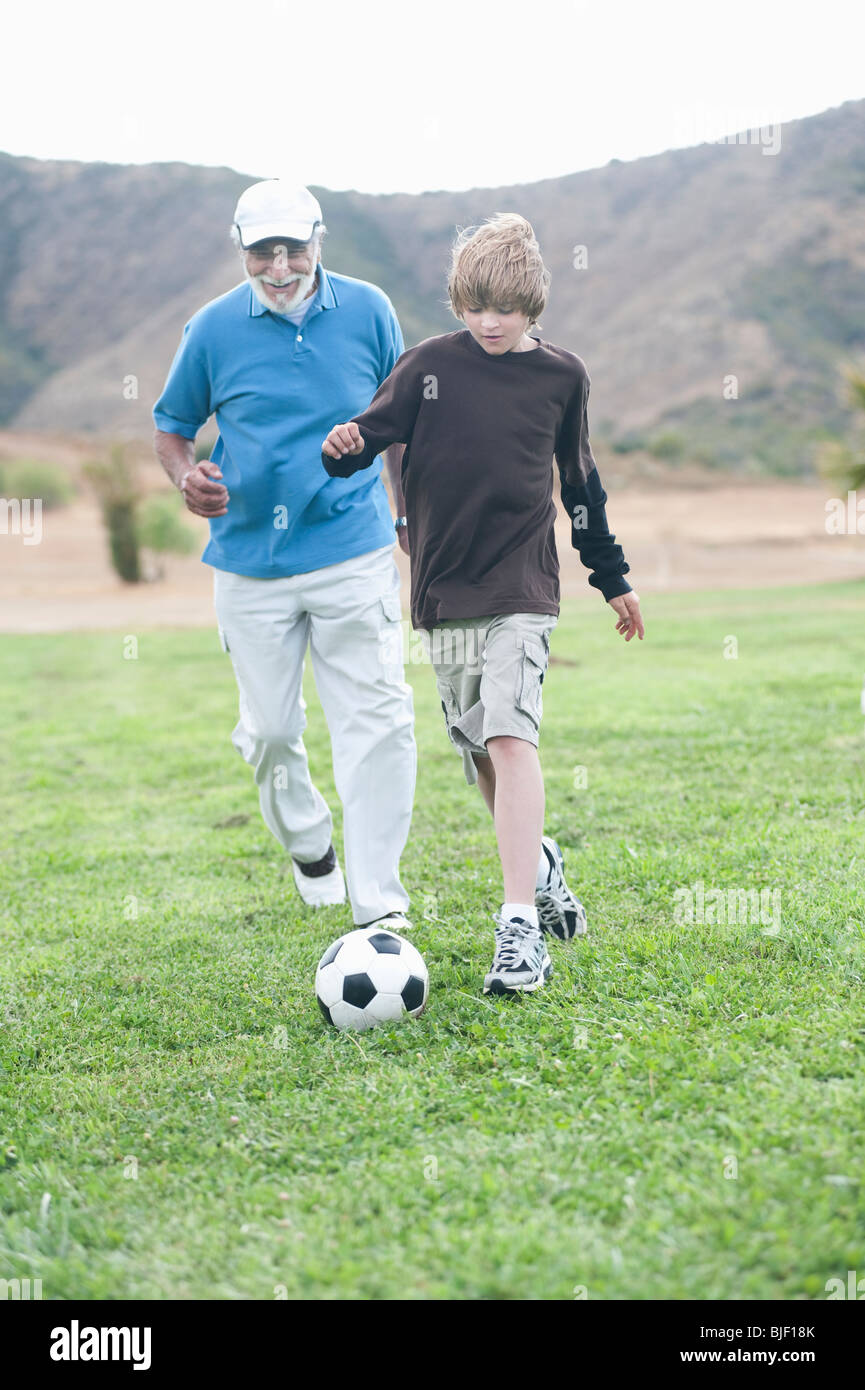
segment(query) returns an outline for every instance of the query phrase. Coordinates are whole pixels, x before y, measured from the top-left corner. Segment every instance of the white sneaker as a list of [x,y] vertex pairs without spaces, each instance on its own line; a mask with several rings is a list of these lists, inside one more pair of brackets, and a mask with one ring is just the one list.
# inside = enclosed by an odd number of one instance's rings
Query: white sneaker
[[328,874],[317,877],[311,877],[303,874],[297,862],[292,857],[292,864],[295,882],[301,897],[306,904],[315,907],[335,906],[344,903],[346,899],[346,889],[342,871],[338,863]]
[[489,994],[529,993],[543,987],[552,972],[552,965],[541,929],[530,924],[521,918],[504,919],[500,914],[495,919],[495,954],[492,966],[484,981],[483,992]]
[[396,932],[412,931],[412,925],[402,912],[393,911],[369,923],[364,924],[364,929],[373,927]]
[[548,875],[546,885],[536,891],[535,900],[541,930],[563,941],[585,935],[587,930],[587,921],[585,908],[570,889],[564,878],[564,862],[562,852],[555,840],[550,837],[542,837],[542,853],[548,865]]

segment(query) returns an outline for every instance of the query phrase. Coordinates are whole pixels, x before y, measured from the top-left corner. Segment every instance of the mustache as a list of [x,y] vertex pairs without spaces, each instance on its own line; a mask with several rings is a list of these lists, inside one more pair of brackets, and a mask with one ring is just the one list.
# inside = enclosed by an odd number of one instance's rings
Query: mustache
[[302,280],[304,276],[298,273],[291,275],[288,279],[276,280],[263,274],[256,278],[264,283],[276,287],[286,287],[290,285],[295,284]]

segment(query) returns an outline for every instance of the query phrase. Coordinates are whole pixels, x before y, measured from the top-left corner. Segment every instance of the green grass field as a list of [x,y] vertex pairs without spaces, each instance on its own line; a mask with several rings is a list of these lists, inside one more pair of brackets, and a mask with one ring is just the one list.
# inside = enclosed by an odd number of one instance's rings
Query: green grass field
[[[137,659],[125,659],[122,633],[2,639],[0,781],[0,1061],[0,1278],[42,1278],[43,1298],[824,1299],[827,1279],[865,1272],[863,936],[865,932],[865,717],[862,713],[864,588],[847,586],[667,596],[646,601],[647,641],[624,645],[603,602],[571,606],[554,635],[541,751],[549,790],[547,827],[564,845],[570,880],[586,900],[591,934],[570,946],[553,945],[554,979],[536,998],[497,1001],[481,997],[500,892],[492,829],[446,740],[429,667],[412,666],[421,764],[413,829],[403,869],[413,897],[414,937],[431,970],[430,1007],[418,1022],[355,1037],[326,1029],[311,988],[319,954],[350,922],[344,908],[315,913],[299,904],[288,862],[260,820],[251,773],[228,742],[237,709],[233,673],[213,631],[139,634]],[[677,893],[701,882],[709,888],[778,890],[776,922],[681,922]],[[308,745],[315,778],[337,814],[325,724],[310,689]],[[737,638],[738,658],[724,659],[727,638]]]

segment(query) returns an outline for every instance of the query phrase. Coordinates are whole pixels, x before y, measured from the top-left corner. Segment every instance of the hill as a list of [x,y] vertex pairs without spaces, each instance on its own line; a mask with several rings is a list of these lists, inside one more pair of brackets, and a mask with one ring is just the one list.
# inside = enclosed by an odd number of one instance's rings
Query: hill
[[[396,305],[409,344],[454,326],[443,295],[452,230],[502,210],[519,209],[533,222],[554,278],[541,333],[584,357],[593,380],[591,424],[595,435],[622,451],[648,445],[661,456],[743,471],[803,475],[810,472],[815,441],[845,428],[847,413],[839,385],[839,367],[865,353],[865,100],[783,126],[779,152],[769,155],[759,143],[704,145],[527,185],[470,191],[378,196],[316,188],[328,225],[325,265],[381,284]],[[239,265],[226,234],[237,195],[256,175],[176,164],[125,166],[44,161],[0,154],[0,423],[23,429],[143,435],[184,322],[202,304],[239,281]],[[124,380],[137,378],[138,399],[125,399]],[[736,378],[738,398],[724,399],[724,383]],[[577,247],[586,247],[586,268],[574,268]]]

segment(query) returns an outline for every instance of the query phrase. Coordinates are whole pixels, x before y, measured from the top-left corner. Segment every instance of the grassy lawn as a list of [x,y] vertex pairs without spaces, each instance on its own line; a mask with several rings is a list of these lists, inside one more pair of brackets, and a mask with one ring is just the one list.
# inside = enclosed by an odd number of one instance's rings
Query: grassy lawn
[[[481,997],[500,889],[491,827],[446,741],[429,667],[411,666],[418,721],[420,780],[404,878],[413,894],[414,937],[431,970],[431,1004],[420,1022],[354,1037],[325,1028],[311,986],[319,954],[350,922],[343,908],[314,913],[299,903],[288,862],[260,819],[250,771],[228,742],[236,707],[233,673],[213,631],[140,633],[137,659],[125,659],[122,633],[2,639],[0,671],[0,1066],[0,1278],[42,1278],[44,1298],[548,1298],[824,1298],[827,1279],[865,1270],[865,989],[865,718],[861,712],[865,587],[849,584],[814,589],[665,596],[647,601],[648,640],[624,646],[602,601],[569,607],[554,636],[542,745],[549,818],[590,916],[586,940],[551,947],[555,976],[536,998],[498,1001]],[[772,921],[681,921],[681,889],[777,891]],[[308,745],[315,778],[337,815],[325,725],[310,689]]]

